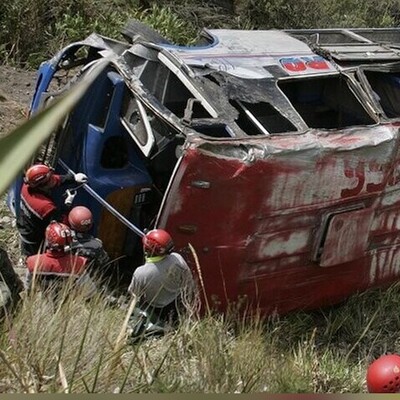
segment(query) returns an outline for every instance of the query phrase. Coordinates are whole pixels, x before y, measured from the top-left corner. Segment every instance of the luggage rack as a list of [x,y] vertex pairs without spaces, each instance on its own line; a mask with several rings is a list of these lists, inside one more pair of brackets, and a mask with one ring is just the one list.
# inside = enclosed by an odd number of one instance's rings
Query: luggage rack
[[377,61],[384,60],[395,61],[400,60],[400,54],[397,49],[400,49],[400,28],[384,28],[368,29],[358,28],[356,29],[331,29],[285,30],[286,33],[312,46],[316,46],[328,53],[336,60],[341,61]]

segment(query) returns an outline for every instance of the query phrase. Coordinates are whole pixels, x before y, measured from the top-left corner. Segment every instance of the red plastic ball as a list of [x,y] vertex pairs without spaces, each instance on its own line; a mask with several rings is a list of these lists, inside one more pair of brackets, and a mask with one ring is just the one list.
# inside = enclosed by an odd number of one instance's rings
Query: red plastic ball
[[369,393],[395,393],[400,392],[400,356],[395,354],[390,355],[383,355],[369,365],[367,372],[367,387]]

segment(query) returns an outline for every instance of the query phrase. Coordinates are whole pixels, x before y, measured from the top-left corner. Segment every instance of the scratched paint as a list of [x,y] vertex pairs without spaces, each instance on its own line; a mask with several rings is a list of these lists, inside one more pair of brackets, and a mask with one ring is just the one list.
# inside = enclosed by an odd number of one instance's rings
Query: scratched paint
[[389,249],[379,250],[375,251],[372,257],[369,276],[371,285],[376,282],[388,280],[389,278],[398,277],[400,274],[400,246],[396,246]]
[[372,231],[380,231],[378,232],[386,231],[391,232],[400,230],[400,216],[399,209],[392,210],[385,210],[376,218],[372,227]]
[[387,207],[396,205],[396,204],[400,203],[400,190],[397,183],[397,185],[391,189],[386,189],[386,192],[383,194],[382,199],[382,206],[387,206]]

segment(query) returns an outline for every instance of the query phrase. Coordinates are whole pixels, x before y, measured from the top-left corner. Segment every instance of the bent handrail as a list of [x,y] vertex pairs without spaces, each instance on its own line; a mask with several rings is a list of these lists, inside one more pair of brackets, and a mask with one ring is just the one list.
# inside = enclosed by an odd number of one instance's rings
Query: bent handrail
[[[111,213],[121,222],[131,230],[139,236],[142,237],[146,234],[128,220],[113,207],[106,201],[85,182],[82,186],[88,193],[102,205]],[[75,174],[60,158],[58,162],[66,171]]]

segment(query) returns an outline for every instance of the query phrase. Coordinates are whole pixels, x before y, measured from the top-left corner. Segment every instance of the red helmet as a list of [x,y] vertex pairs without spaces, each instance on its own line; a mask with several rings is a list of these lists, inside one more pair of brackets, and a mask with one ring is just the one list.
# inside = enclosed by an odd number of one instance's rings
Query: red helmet
[[49,224],[46,229],[45,234],[46,242],[49,249],[60,251],[64,251],[64,247],[71,244],[72,240],[72,233],[69,227],[65,224],[53,221]]
[[83,206],[77,206],[72,208],[68,216],[68,221],[72,229],[78,232],[85,232],[91,229],[93,222],[93,217],[91,211],[87,207]]
[[26,171],[25,176],[25,182],[31,187],[36,187],[43,186],[49,183],[54,173],[53,169],[43,164],[37,164],[32,166]]
[[169,253],[172,249],[174,245],[171,237],[167,231],[160,229],[154,229],[145,234],[142,238],[142,242],[143,244],[144,250],[148,255],[152,256],[163,255]]
[[368,392],[373,393],[393,393],[400,392],[400,356],[395,354],[390,355],[383,355],[376,360],[368,367],[367,374],[367,382]]

